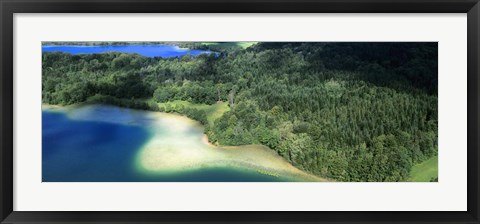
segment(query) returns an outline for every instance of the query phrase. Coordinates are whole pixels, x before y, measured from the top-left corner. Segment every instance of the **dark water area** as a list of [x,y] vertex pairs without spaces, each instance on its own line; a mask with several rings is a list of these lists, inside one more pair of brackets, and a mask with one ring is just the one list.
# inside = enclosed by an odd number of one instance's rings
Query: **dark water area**
[[[240,168],[202,168],[197,170],[161,173],[146,172],[138,168],[135,161],[139,151],[145,143],[151,139],[152,135],[148,127],[141,126],[99,121],[78,120],[69,118],[66,113],[43,110],[42,115],[42,182],[49,182],[276,182],[287,181],[279,178]],[[114,111],[117,116],[119,111]]]
[[67,45],[59,46],[51,45],[42,46],[42,52],[63,52],[73,54],[91,54],[98,53],[115,52],[132,53],[136,53],[148,57],[162,57],[166,58],[173,57],[180,57],[188,54],[194,56],[202,54],[209,54],[214,53],[210,51],[179,48],[178,46],[168,45],[136,45],[114,46],[102,46],[90,45],[86,46],[78,45]]

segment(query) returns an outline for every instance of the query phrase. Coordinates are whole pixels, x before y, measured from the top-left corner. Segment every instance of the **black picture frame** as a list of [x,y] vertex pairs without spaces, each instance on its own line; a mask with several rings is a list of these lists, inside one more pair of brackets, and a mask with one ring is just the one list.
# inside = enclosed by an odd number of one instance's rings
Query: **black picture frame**
[[[368,223],[479,223],[478,191],[479,171],[479,101],[480,90],[479,85],[479,36],[480,7],[479,0],[99,0],[95,1],[91,0],[0,0],[1,22],[0,99],[0,151],[0,220],[5,223],[203,223]],[[13,88],[13,17],[15,13],[179,13],[189,13],[468,13],[468,116],[468,210],[464,212],[377,212],[373,211],[365,212],[189,212],[36,212],[13,211],[13,151],[14,147],[13,136],[14,101]]]

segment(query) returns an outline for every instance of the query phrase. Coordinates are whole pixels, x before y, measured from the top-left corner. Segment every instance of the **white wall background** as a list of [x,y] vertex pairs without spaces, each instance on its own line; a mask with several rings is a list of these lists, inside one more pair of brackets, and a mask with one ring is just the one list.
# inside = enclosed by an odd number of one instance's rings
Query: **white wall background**
[[[401,211],[466,210],[467,195],[466,191],[467,125],[467,60],[466,14],[229,14],[40,14],[16,14],[14,20],[14,103],[14,136],[14,211],[62,211],[75,210],[110,211],[203,210],[284,211],[373,211],[396,210]],[[439,183],[434,183],[41,183],[41,41],[439,41]]]

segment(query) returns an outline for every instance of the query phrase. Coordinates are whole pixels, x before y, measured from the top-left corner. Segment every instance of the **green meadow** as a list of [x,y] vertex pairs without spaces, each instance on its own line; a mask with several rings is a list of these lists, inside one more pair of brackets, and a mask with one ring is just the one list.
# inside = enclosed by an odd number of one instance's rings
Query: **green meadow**
[[219,48],[224,48],[222,49],[229,48],[236,48],[245,49],[257,43],[258,42],[202,42],[203,45],[206,45],[210,47]]
[[438,178],[438,156],[434,156],[429,159],[423,162],[413,166],[408,181],[415,182],[428,182],[434,179]]
[[213,122],[217,119],[221,117],[224,113],[230,110],[230,109],[227,102],[221,102],[210,105],[204,104],[197,104],[186,101],[180,100],[173,100],[175,101],[171,101],[163,103],[158,103],[159,108],[161,108],[165,111],[168,107],[175,111],[181,109],[179,108],[186,109],[195,109],[204,111],[206,113],[207,119],[210,125],[213,125]]

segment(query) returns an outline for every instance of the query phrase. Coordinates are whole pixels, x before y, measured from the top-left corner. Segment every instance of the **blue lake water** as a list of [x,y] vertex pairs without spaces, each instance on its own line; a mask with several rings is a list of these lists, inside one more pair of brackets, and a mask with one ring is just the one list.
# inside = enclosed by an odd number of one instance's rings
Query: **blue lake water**
[[168,45],[137,45],[115,46],[85,46],[69,45],[59,46],[47,45],[42,47],[42,52],[54,52],[56,51],[69,53],[74,54],[91,54],[96,53],[115,52],[132,53],[136,53],[148,57],[157,57],[157,56],[166,58],[169,57],[178,57],[183,56],[189,54],[195,56],[202,54],[209,54],[213,52],[209,51],[199,50],[180,48],[178,46]]
[[[146,173],[137,167],[135,160],[136,156],[144,144],[153,137],[147,124],[149,120],[141,115],[133,113],[127,109],[120,109],[113,107],[100,107],[94,108],[96,117],[84,119],[71,118],[65,112],[42,110],[42,181],[47,182],[233,182],[254,182],[287,181],[281,179],[256,172],[242,169],[225,167],[221,168],[203,168],[199,170],[187,171],[182,171],[166,174],[158,174]],[[130,125],[117,122],[119,120],[131,120],[137,125]]]

